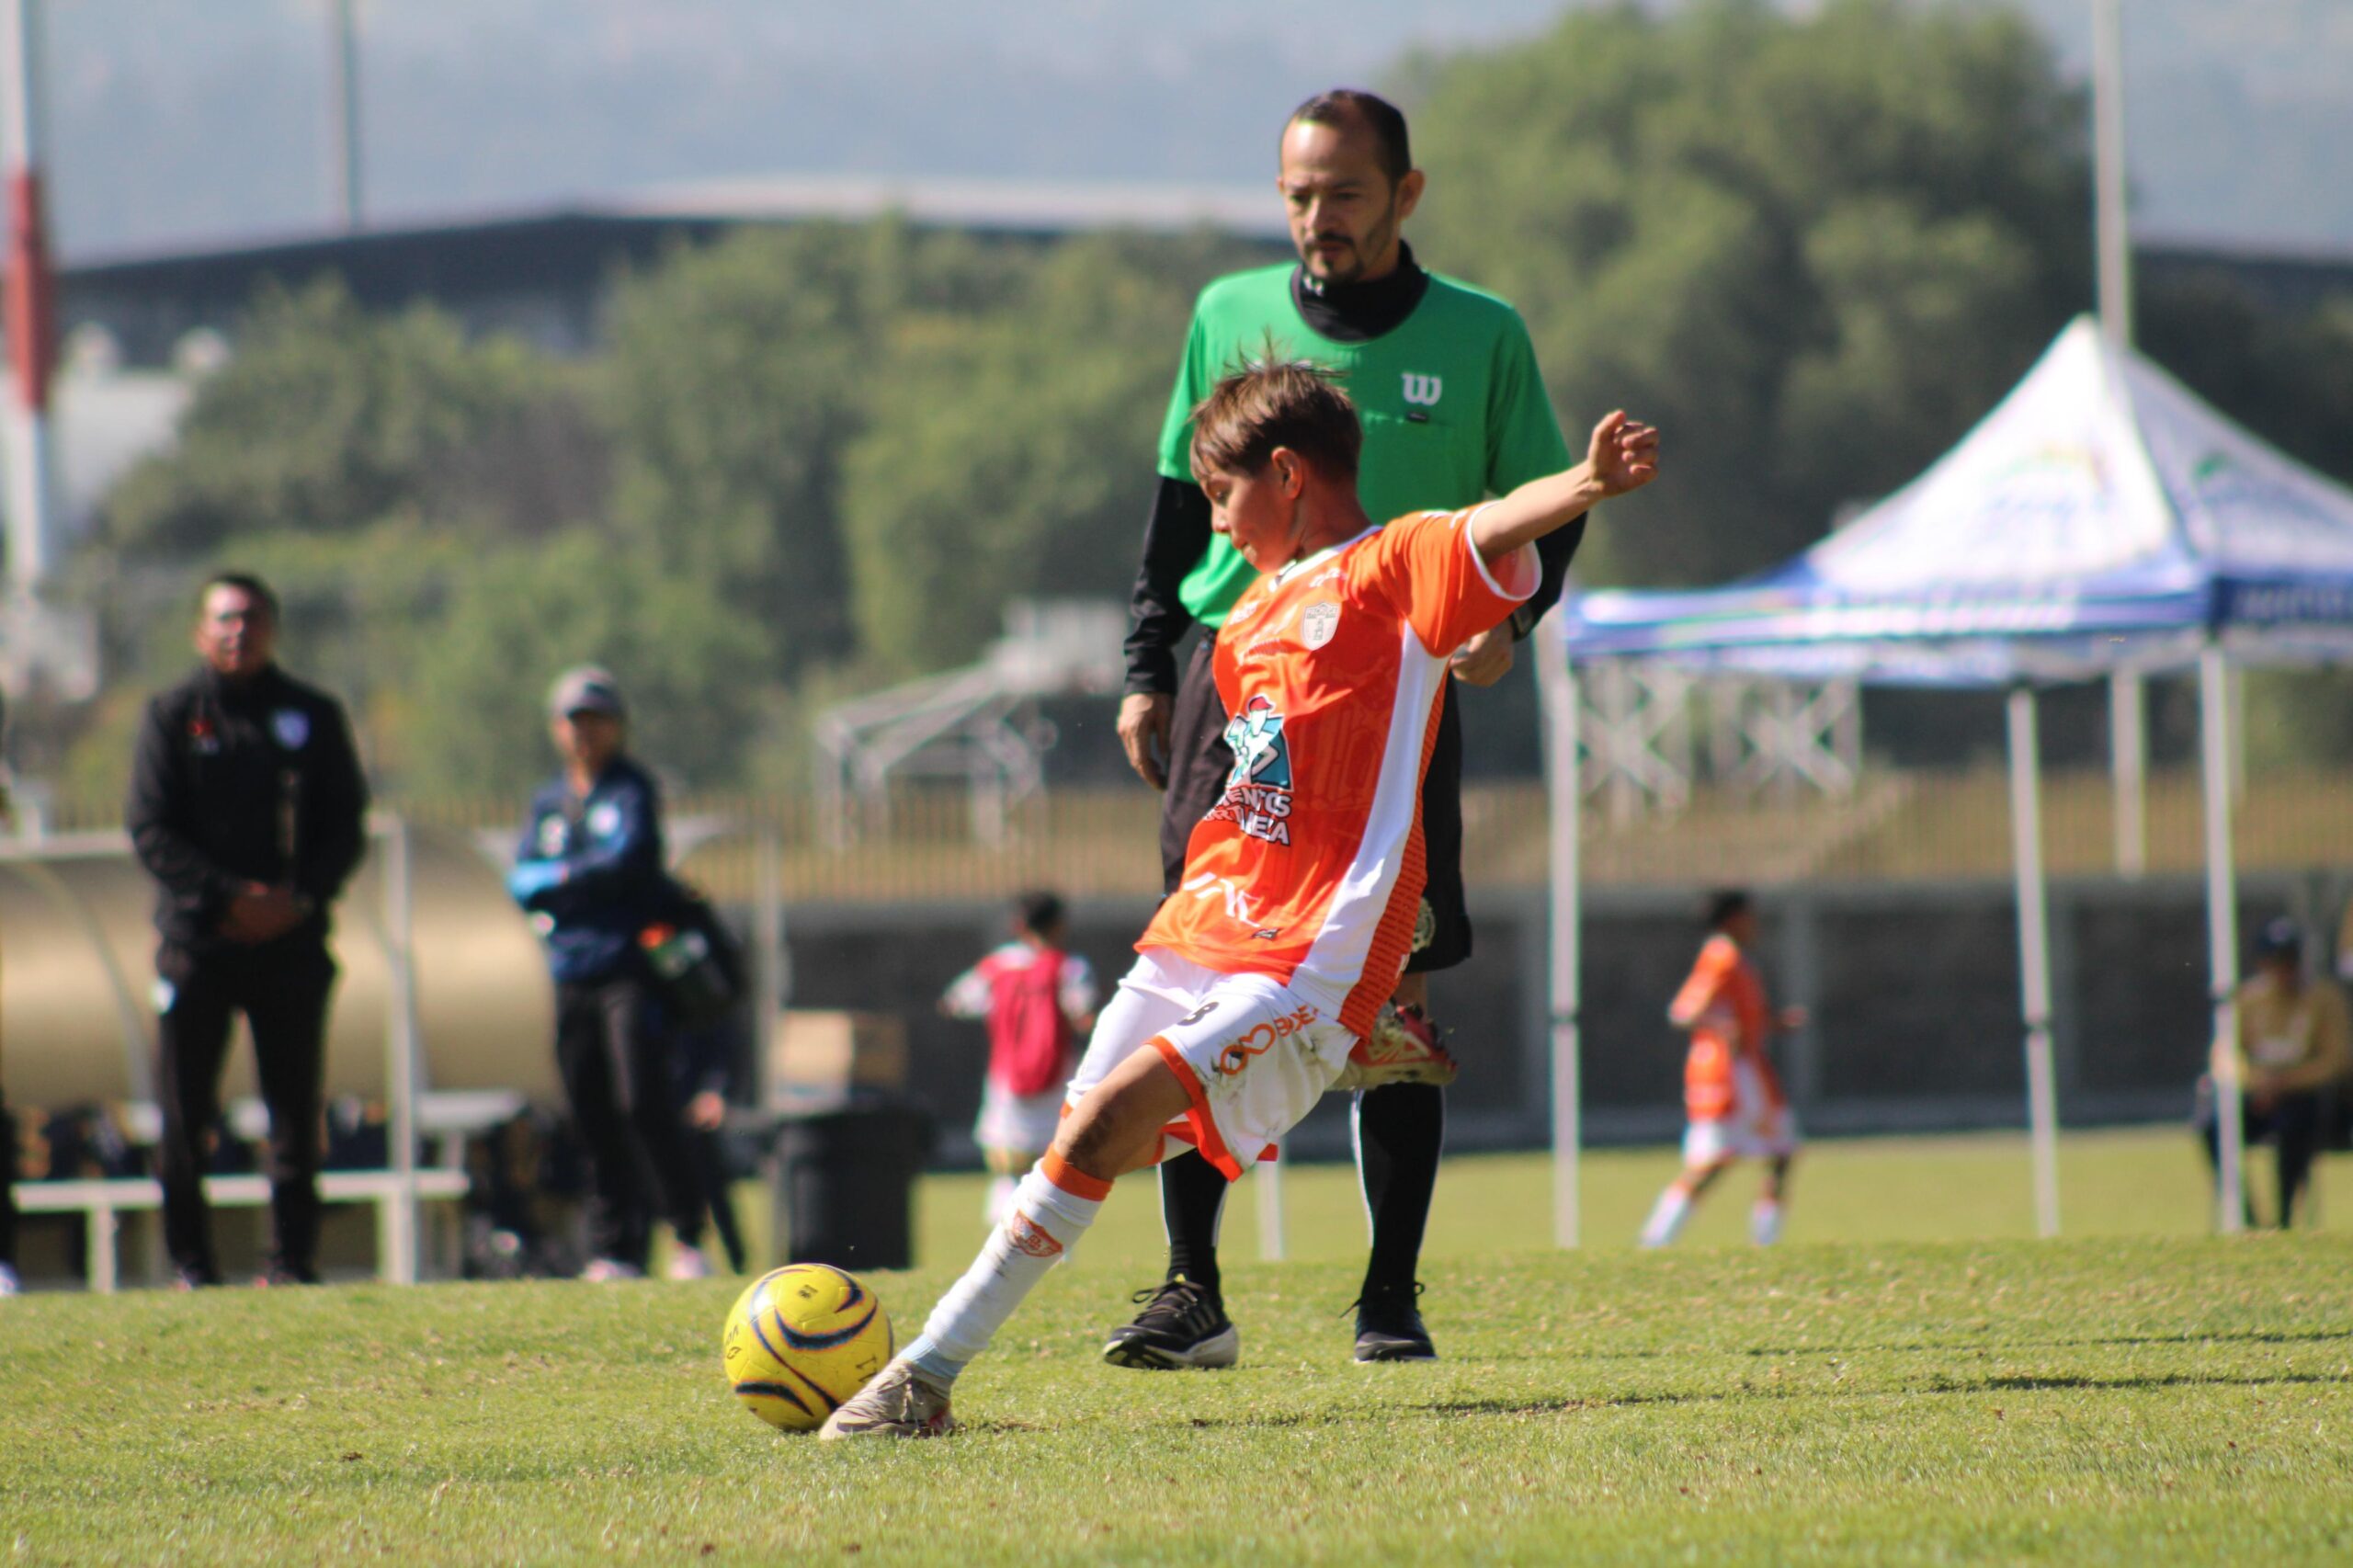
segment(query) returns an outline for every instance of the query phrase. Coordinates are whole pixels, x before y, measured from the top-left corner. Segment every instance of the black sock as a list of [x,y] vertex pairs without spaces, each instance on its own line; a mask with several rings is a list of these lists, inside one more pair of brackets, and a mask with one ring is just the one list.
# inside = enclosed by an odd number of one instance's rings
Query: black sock
[[1222,1212],[1230,1184],[1220,1171],[1196,1152],[1189,1151],[1162,1163],[1159,1169],[1164,1220],[1169,1240],[1168,1278],[1182,1275],[1215,1296],[1222,1296],[1217,1246]]
[[1368,1209],[1372,1218],[1372,1244],[1362,1289],[1363,1296],[1410,1290],[1414,1283],[1444,1139],[1445,1098],[1443,1088],[1434,1085],[1396,1084],[1361,1093],[1355,1107],[1358,1163]]

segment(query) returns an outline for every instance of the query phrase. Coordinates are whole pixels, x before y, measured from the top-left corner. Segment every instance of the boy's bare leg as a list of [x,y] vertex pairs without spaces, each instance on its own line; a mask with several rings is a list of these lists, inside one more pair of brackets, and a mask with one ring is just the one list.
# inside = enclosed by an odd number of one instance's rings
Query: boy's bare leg
[[1695,1203],[1732,1163],[1729,1156],[1687,1166],[1661,1194],[1640,1236],[1640,1245],[1648,1248],[1665,1246],[1675,1240]]
[[1752,1241],[1760,1245],[1768,1245],[1778,1241],[1780,1235],[1786,1190],[1793,1155],[1782,1154],[1769,1160],[1759,1197],[1752,1210],[1750,1229]]
[[1149,1043],[1131,1053],[1064,1119],[1052,1148],[1019,1183],[1012,1209],[964,1275],[935,1306],[921,1334],[868,1387],[833,1414],[821,1434],[829,1438],[866,1436],[918,1437],[949,1430],[949,1391],[965,1365],[983,1349],[1028,1293],[1091,1227],[1116,1176],[1155,1164],[1162,1155],[1165,1127],[1190,1108],[1186,1087]]

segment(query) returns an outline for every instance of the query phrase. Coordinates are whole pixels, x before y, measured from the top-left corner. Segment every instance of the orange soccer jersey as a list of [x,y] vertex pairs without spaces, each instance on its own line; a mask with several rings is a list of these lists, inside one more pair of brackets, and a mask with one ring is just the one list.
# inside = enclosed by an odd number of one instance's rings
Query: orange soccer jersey
[[1670,1006],[1669,1020],[1693,1034],[1686,1065],[1686,1110],[1692,1119],[1722,1119],[1732,1113],[1737,1098],[1734,1059],[1746,1059],[1753,1066],[1771,1108],[1782,1106],[1783,1096],[1764,1049],[1773,1025],[1771,1011],[1762,979],[1745,954],[1730,937],[1718,932],[1705,942],[1690,974]]
[[1470,543],[1471,511],[1415,514],[1259,578],[1237,602],[1220,632],[1213,666],[1234,762],[1222,797],[1192,831],[1182,887],[1164,903],[1137,947],[1164,948],[1211,970],[1271,976],[1362,1035],[1404,966],[1426,877],[1418,798],[1451,653],[1472,635],[1497,625],[1537,587],[1538,565],[1531,547],[1489,564]]

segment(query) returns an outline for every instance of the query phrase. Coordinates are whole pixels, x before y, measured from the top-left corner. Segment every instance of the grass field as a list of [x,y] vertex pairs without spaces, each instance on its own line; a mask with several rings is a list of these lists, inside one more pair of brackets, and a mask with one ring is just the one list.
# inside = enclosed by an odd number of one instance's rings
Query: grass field
[[[2027,1241],[2024,1159],[2013,1139],[1824,1145],[1806,1166],[1787,1247],[1727,1246],[1746,1204],[1742,1176],[1677,1252],[1642,1256],[1622,1245],[1669,1160],[1659,1151],[1596,1156],[1586,1187],[1594,1246],[1549,1251],[1545,1171],[1527,1157],[1451,1164],[1426,1272],[1441,1363],[1363,1369],[1344,1359],[1361,1229],[1344,1172],[1307,1168],[1290,1176],[1291,1262],[1256,1265],[1245,1192],[1228,1237],[1245,1364],[1228,1374],[1143,1375],[1105,1369],[1092,1354],[1156,1259],[1149,1183],[1116,1197],[1104,1222],[959,1387],[966,1431],[948,1442],[841,1449],[771,1434],[733,1405],[717,1377],[716,1326],[736,1286],[540,1284],[88,1297],[47,1292],[0,1304],[0,1551],[22,1562],[709,1560],[744,1562],[1413,1561],[2333,1562],[2353,1560],[2353,1243],[2347,1229],[2222,1241],[2202,1236],[2197,1168],[2179,1135],[2073,1138],[2065,1165],[2070,1240]],[[924,1269],[872,1279],[908,1331],[976,1241],[975,1183],[927,1184]],[[2323,1204],[2330,1223],[2353,1229],[2353,1187],[2334,1168]]]

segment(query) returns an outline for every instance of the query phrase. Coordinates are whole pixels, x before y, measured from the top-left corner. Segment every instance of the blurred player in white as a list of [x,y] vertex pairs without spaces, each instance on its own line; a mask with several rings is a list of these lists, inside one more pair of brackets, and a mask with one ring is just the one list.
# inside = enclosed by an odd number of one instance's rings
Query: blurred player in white
[[1051,892],[1030,892],[1018,896],[1011,912],[1014,937],[952,982],[938,1006],[950,1017],[986,1020],[990,1050],[983,1102],[974,1133],[994,1179],[986,1199],[985,1217],[992,1226],[1002,1223],[1010,1210],[1017,1177],[1050,1149],[1060,1120],[1066,1085],[1077,1060],[1077,1043],[1094,1026],[1099,987],[1087,960],[1066,950],[1067,922],[1063,902]]
[[1772,1010],[1763,981],[1748,954],[1756,939],[1756,914],[1749,893],[1731,889],[1712,896],[1708,912],[1710,932],[1693,970],[1669,1007],[1669,1020],[1692,1037],[1686,1066],[1687,1131],[1683,1146],[1684,1169],[1660,1196],[1641,1234],[1641,1245],[1660,1248],[1675,1240],[1699,1198],[1737,1157],[1755,1157],[1768,1162],[1764,1187],[1751,1214],[1751,1240],[1768,1245],[1780,1237],[1789,1171],[1800,1143],[1795,1121],[1766,1050],[1771,1035],[1804,1027],[1803,1009]]
[[1472,510],[1412,514],[1381,528],[1365,514],[1355,486],[1362,428],[1348,397],[1310,366],[1260,364],[1221,380],[1196,412],[1190,460],[1221,531],[1257,573],[1220,631],[1214,676],[1236,755],[1223,797],[1192,831],[1181,890],[1163,903],[1138,944],[1138,959],[1098,1020],[1052,1148],[1019,1185],[1013,1210],[900,1356],[825,1422],[824,1437],[927,1437],[951,1430],[950,1388],[1030,1290],[1092,1226],[1114,1180],[1188,1144],[1233,1181],[1366,1057],[1362,1043],[1408,959],[1426,879],[1419,799],[1450,655],[1469,639],[1503,622],[1538,586],[1536,541],[1605,498],[1647,483],[1656,472],[1656,433],[1615,413],[1594,430],[1586,461]]

